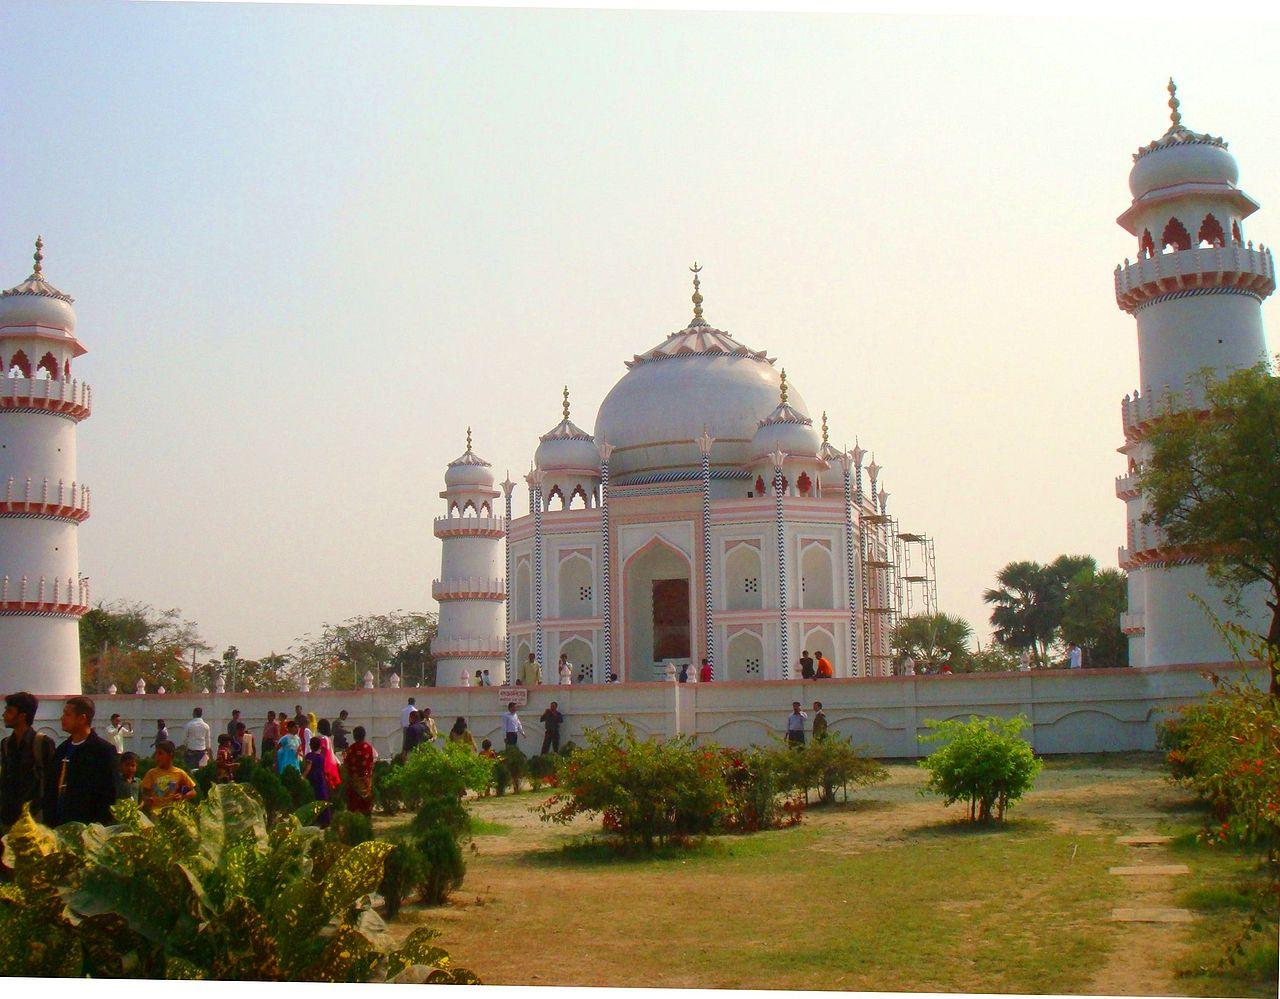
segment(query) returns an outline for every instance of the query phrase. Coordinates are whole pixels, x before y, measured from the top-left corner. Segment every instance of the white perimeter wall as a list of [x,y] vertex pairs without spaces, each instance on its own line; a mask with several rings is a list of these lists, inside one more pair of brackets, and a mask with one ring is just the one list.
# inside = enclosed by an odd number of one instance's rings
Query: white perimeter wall
[[[781,732],[792,701],[800,700],[808,711],[814,699],[822,700],[832,729],[866,745],[878,757],[916,757],[929,750],[920,740],[926,720],[977,715],[1026,716],[1032,723],[1031,742],[1039,753],[1100,752],[1155,749],[1156,725],[1174,709],[1212,689],[1204,670],[1237,679],[1247,672],[1258,685],[1266,684],[1264,667],[1243,669],[1235,663],[1155,668],[811,681],[718,682],[707,684],[644,683],[531,689],[529,707],[519,710],[528,736],[520,746],[532,754],[540,749],[542,734],[537,718],[553,698],[566,718],[562,738],[581,741],[584,730],[602,724],[611,715],[624,715],[640,733],[667,736],[679,733],[735,747],[761,743]],[[176,742],[197,703],[216,732],[223,731],[233,706],[259,734],[267,709],[290,711],[299,702],[319,716],[333,718],[344,707],[350,712],[350,725],[364,724],[381,754],[400,749],[399,716],[409,694],[415,696],[420,707],[430,707],[442,733],[462,714],[478,740],[489,737],[500,748],[502,705],[497,688],[426,688],[422,689],[192,696],[121,695],[96,697],[101,732],[113,710],[133,722],[136,733],[127,747],[144,753],[155,731],[155,718],[164,717]],[[61,701],[42,699],[37,725],[51,734],[56,730]]]

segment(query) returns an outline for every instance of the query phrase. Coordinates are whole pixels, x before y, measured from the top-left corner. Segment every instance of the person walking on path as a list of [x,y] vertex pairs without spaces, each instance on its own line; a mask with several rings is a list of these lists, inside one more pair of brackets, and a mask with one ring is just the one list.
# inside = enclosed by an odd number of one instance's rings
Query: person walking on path
[[33,726],[39,700],[29,692],[19,691],[6,696],[3,721],[10,734],[0,741],[0,832],[5,831],[20,817],[23,804],[29,805],[31,816],[39,821],[43,813],[47,785],[54,775],[54,759],[56,748],[52,739],[35,731]]
[[800,665],[800,670],[802,679],[813,679],[815,675],[815,664],[807,649],[803,650],[799,661]]
[[793,710],[786,723],[786,741],[794,748],[802,748],[805,743],[805,723],[808,717],[801,709],[801,703],[797,701],[793,703]]
[[212,747],[211,730],[209,724],[203,720],[203,708],[195,707],[192,713],[192,719],[185,725],[184,732],[185,763],[188,769],[201,769]]
[[558,709],[558,702],[553,701],[540,717],[540,721],[544,727],[544,737],[542,742],[541,753],[545,755],[549,748],[553,751],[558,753],[560,748],[560,730],[565,717]]
[[474,737],[469,730],[465,717],[458,716],[446,737],[448,742],[461,744],[467,747],[473,752],[478,752]]
[[164,719],[158,719],[156,723],[156,733],[150,745],[153,750],[161,743],[167,741],[172,741]]
[[118,754],[123,754],[126,749],[126,738],[133,735],[133,727],[131,723],[123,721],[118,713],[113,713],[108,724],[106,737],[115,747]]
[[191,776],[183,770],[174,766],[175,745],[170,741],[165,741],[155,747],[156,766],[145,774],[140,785],[140,799],[144,811],[154,814],[183,800],[194,800],[197,795],[195,783]]
[[326,773],[326,758],[324,740],[320,735],[311,737],[309,750],[303,761],[302,775],[310,784],[316,801],[326,803],[326,806],[320,813],[316,822],[317,827],[323,829],[328,827],[332,818],[332,808],[327,804],[331,799],[331,785]]
[[298,727],[296,721],[290,720],[287,724],[285,733],[279,740],[276,750],[276,772],[282,775],[286,767],[292,767],[296,770],[299,770],[301,740],[298,734]]
[[336,754],[344,753],[350,747],[350,740],[347,726],[348,710],[344,709],[339,712],[338,718],[332,722],[332,733],[333,749]]
[[363,726],[355,726],[352,733],[354,740],[344,755],[344,765],[346,772],[346,790],[348,810],[371,815],[374,802],[372,775],[376,754],[374,748],[366,739],[366,732]]
[[828,730],[828,722],[824,712],[822,703],[816,700],[813,705],[812,734],[815,742],[825,740]]
[[834,671],[833,664],[824,656],[822,651],[818,650],[816,654],[817,658],[815,676],[816,679],[829,679],[834,677]]
[[507,714],[503,716],[504,740],[505,746],[517,746],[519,737],[525,735],[522,723],[517,713],[517,706],[515,702],[509,702]]
[[47,781],[43,820],[46,825],[55,827],[68,822],[100,823],[108,826],[113,821],[110,810],[116,799],[117,755],[114,745],[97,735],[92,726],[95,712],[94,701],[78,694],[64,701],[61,724],[68,737],[54,752],[52,778]]

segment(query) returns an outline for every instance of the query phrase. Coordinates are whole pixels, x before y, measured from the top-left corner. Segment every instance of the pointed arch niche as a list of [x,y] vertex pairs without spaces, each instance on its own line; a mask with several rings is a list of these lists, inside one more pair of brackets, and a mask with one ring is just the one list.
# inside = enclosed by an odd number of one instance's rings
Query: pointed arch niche
[[841,675],[841,671],[834,636],[830,628],[823,626],[809,626],[804,633],[804,640],[802,647],[808,649],[816,661],[819,657],[819,652],[832,663],[836,676]]
[[820,540],[803,543],[801,555],[801,583],[800,606],[806,608],[834,609],[834,573],[830,547]]
[[764,678],[764,658],[762,638],[757,631],[750,629],[743,629],[729,635],[726,659],[727,673],[726,680],[758,680]]
[[531,566],[528,558],[522,558],[517,563],[515,573],[515,620],[520,621],[531,621],[533,617],[532,610],[532,575]]
[[592,617],[594,613],[594,578],[593,565],[587,556],[579,552],[572,552],[562,557],[558,569],[558,602],[559,618],[585,618]]
[[724,605],[729,611],[740,610],[761,609],[763,605],[761,559],[758,542],[742,541],[730,545],[724,563],[725,597]]
[[655,536],[626,560],[622,574],[625,642],[628,680],[650,680],[658,677],[657,666],[666,660],[689,661],[693,650],[694,632],[694,602],[692,598],[692,567],[688,556],[663,538]]

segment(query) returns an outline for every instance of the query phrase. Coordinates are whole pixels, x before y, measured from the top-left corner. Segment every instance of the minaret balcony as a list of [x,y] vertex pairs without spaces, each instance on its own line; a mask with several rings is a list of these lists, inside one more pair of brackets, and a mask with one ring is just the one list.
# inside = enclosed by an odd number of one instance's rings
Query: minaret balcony
[[432,582],[432,597],[438,601],[465,600],[503,601],[506,597],[505,580],[501,578],[468,577],[445,580],[437,580]]
[[1116,477],[1115,482],[1116,496],[1122,500],[1129,500],[1137,498],[1139,494],[1137,473],[1130,473]]
[[79,381],[47,378],[12,378],[7,376],[0,379],[0,411],[42,411],[70,417],[78,422],[91,416],[92,390],[87,384]]
[[90,597],[88,580],[83,577],[79,579],[7,574],[0,578],[0,614],[39,614],[73,616],[80,617],[90,609]]
[[1121,403],[1123,428],[1126,440],[1133,441],[1142,437],[1156,421],[1170,414],[1195,408],[1195,402],[1189,390],[1176,391],[1167,385],[1154,392],[1149,386],[1146,392],[1125,396]]
[[435,537],[442,539],[457,537],[478,537],[494,539],[500,539],[504,537],[506,522],[505,517],[452,516],[434,518],[433,527]]
[[1132,314],[1143,304],[1156,297],[1176,292],[1198,289],[1238,288],[1264,298],[1270,295],[1276,288],[1275,269],[1271,251],[1260,245],[1256,249],[1233,242],[1221,247],[1198,247],[1146,257],[1116,268],[1114,276],[1117,304],[1124,311]]
[[11,475],[6,481],[3,497],[0,501],[0,516],[32,516],[82,522],[90,516],[91,491],[86,487],[73,481],[70,485],[60,480],[54,487],[46,476],[37,483],[32,477],[27,477],[21,482]]
[[437,659],[454,658],[473,658],[506,659],[505,641],[500,635],[480,638],[471,637],[463,638],[437,638],[432,641],[431,652]]
[[1145,634],[1145,627],[1144,614],[1141,612],[1123,612],[1120,616],[1120,625],[1122,632],[1126,635],[1140,635]]

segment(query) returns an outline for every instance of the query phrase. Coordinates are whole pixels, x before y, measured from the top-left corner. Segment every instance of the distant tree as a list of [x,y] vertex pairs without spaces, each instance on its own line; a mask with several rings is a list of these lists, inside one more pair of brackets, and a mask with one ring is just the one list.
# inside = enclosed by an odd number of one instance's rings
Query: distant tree
[[281,691],[297,689],[298,682],[294,675],[292,659],[288,654],[271,653],[259,660],[247,659],[241,656],[237,646],[231,645],[219,657],[211,659],[196,669],[193,684],[198,689],[215,690],[220,678],[226,691]]
[[1094,571],[1085,567],[1069,581],[1064,603],[1061,627],[1061,640],[1080,645],[1086,665],[1098,667],[1120,667],[1128,665],[1128,642],[1119,625],[1120,614],[1127,608],[1127,587],[1125,573],[1111,569]]
[[326,624],[318,637],[304,636],[293,654],[295,676],[308,676],[314,688],[349,689],[361,686],[365,674],[371,672],[380,686],[394,672],[398,673],[405,685],[431,685],[435,678],[435,659],[430,653],[430,643],[436,634],[437,614],[397,610],[387,614],[357,616],[336,625]]
[[[1169,547],[1186,549],[1203,559],[1211,579],[1222,589],[1228,605],[1239,612],[1244,588],[1261,583],[1267,590],[1271,616],[1264,639],[1271,649],[1280,653],[1280,380],[1263,364],[1218,379],[1203,373],[1204,411],[1169,412],[1149,435],[1150,455],[1138,468],[1138,487],[1149,508],[1143,519],[1164,531]],[[1280,697],[1280,674],[1272,669],[1271,692]]]
[[150,690],[163,686],[172,691],[189,689],[191,671],[187,661],[212,648],[200,635],[198,624],[185,619],[178,608],[159,611],[144,603],[115,602],[108,604],[100,603],[85,614],[79,623],[83,688],[91,692],[103,692],[114,683],[121,691],[131,691],[139,678],[145,679]]
[[1018,657],[1012,652],[998,643],[990,643],[984,647],[980,643],[976,650],[970,654],[965,665],[965,672],[1008,672],[1018,669]]
[[935,672],[948,661],[954,671],[965,671],[970,653],[969,644],[973,635],[972,627],[960,617],[943,613],[902,618],[895,629],[892,644],[896,657],[910,656],[921,671]]
[[990,619],[997,643],[1016,651],[1030,649],[1037,661],[1048,661],[1050,647],[1058,636],[1062,624],[1067,592],[1071,579],[1083,571],[1096,572],[1096,561],[1090,556],[1063,555],[1046,565],[1031,561],[1015,561],[1004,566],[997,575],[998,588],[986,590],[984,600],[993,607]]

